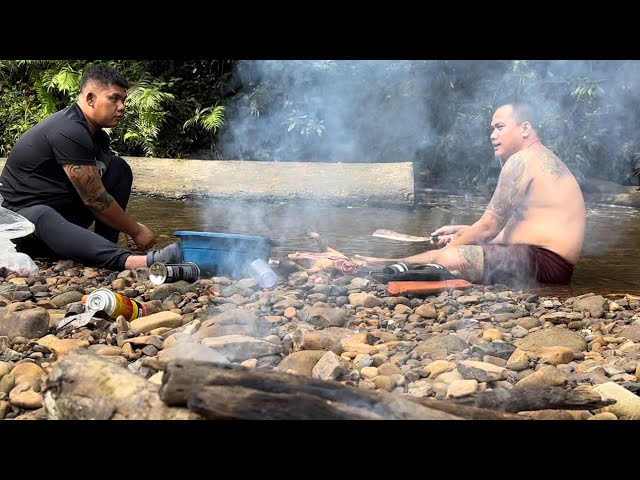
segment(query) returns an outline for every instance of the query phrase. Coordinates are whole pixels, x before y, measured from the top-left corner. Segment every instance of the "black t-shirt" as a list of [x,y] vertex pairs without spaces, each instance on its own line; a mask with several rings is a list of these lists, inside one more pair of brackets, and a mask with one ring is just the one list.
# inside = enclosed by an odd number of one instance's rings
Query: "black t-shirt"
[[82,204],[79,195],[62,168],[62,164],[95,165],[98,160],[109,166],[111,155],[108,136],[101,130],[92,136],[80,107],[75,103],[70,106],[51,115],[24,133],[12,148],[0,177],[0,194],[5,198],[2,206],[14,210],[35,205],[49,205],[54,207],[59,204],[67,204],[78,201]]

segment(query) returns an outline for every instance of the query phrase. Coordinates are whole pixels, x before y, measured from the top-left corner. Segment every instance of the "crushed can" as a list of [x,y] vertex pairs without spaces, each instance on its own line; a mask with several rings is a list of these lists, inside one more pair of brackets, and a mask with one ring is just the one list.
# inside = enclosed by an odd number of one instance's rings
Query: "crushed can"
[[184,280],[190,283],[194,282],[200,278],[200,269],[196,263],[191,262],[176,264],[171,264],[156,262],[151,265],[149,269],[149,280],[155,285],[160,285],[166,283],[172,283],[180,280]]
[[91,293],[87,298],[86,303],[86,311],[103,311],[110,317],[114,319],[121,315],[129,322],[135,319],[146,315],[146,308],[142,303],[117,293],[105,288],[99,288]]

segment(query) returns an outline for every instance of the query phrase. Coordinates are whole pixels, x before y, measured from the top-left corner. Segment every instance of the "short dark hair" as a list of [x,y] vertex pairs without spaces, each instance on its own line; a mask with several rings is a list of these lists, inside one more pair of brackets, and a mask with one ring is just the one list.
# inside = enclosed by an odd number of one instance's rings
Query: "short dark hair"
[[505,103],[502,105],[511,105],[513,109],[515,116],[516,120],[521,123],[528,121],[536,131],[539,127],[539,121],[537,113],[535,109],[532,104],[526,101],[522,100],[517,100],[510,102]]
[[129,84],[123,75],[114,68],[105,64],[94,64],[86,68],[82,76],[80,90],[82,91],[89,82],[95,82],[103,87],[107,87],[111,85],[116,85],[125,89],[129,89]]

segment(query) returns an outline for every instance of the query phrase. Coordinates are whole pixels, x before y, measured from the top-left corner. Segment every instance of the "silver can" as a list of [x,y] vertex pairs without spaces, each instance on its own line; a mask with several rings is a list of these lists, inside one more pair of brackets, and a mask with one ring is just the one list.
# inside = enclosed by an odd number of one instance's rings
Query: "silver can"
[[169,264],[157,262],[150,266],[149,271],[149,279],[153,284],[158,285],[175,282],[179,280],[184,280],[190,283],[194,282],[200,278],[200,270],[197,264],[191,262],[176,264]]
[[108,315],[114,310],[115,306],[115,300],[112,294],[109,290],[103,289],[97,289],[89,295],[87,299],[86,306],[86,310],[101,311],[105,311]]

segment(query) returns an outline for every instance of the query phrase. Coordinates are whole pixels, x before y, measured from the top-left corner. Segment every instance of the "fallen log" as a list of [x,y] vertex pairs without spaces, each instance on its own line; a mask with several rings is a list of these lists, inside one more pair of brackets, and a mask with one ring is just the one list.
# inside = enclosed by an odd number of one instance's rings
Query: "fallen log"
[[567,390],[561,387],[548,387],[546,388],[527,388],[499,389],[480,392],[454,400],[458,405],[473,406],[498,411],[514,413],[528,411],[553,409],[572,410],[589,410],[601,408],[614,403],[616,400],[603,400],[599,394],[590,392]]
[[512,413],[506,413],[488,409],[457,404],[455,399],[445,400],[440,400],[424,397],[416,397],[407,395],[405,398],[423,405],[432,408],[471,420],[530,420],[530,418],[520,415],[516,415]]
[[68,353],[55,363],[47,380],[44,392],[44,404],[51,419],[73,419],[77,420],[94,419],[104,420],[115,419],[137,420],[184,419],[202,419],[199,415],[187,409],[168,406],[160,400],[158,393],[159,386],[130,371],[129,370],[87,350],[77,350]]
[[455,404],[450,402],[365,390],[325,381],[282,372],[245,368],[237,365],[181,359],[177,359],[167,363],[159,398],[171,405],[185,405],[206,418],[215,419],[442,419],[489,419],[494,420],[523,418],[514,415]]

